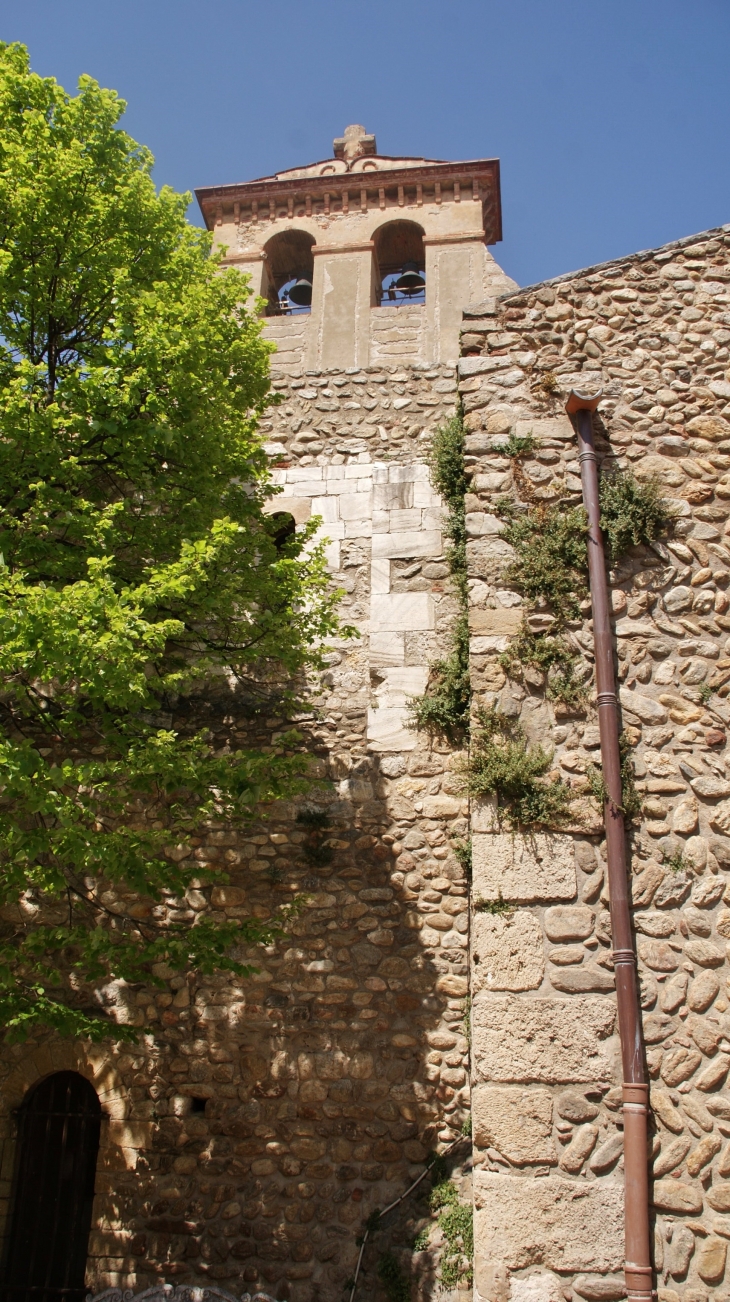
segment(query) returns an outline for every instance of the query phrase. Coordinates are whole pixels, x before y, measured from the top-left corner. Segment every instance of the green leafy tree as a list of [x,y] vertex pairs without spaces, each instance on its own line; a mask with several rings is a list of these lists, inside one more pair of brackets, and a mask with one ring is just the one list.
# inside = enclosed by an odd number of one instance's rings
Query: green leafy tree
[[18,1036],[39,1023],[73,1035],[103,1036],[114,1028],[95,1012],[90,989],[108,979],[147,980],[153,965],[244,970],[229,956],[232,942],[270,940],[274,928],[251,919],[230,926],[170,921],[168,905],[179,905],[191,885],[211,880],[189,854],[190,837],[213,822],[241,823],[262,804],[300,785],[305,762],[295,749],[215,754],[208,733],[175,732],[168,722],[180,697],[223,673],[247,684],[286,687],[317,662],[322,639],[337,630],[335,604],[322,554],[307,530],[284,539],[264,508],[274,492],[256,421],[269,402],[268,346],[255,315],[244,310],[245,281],[211,254],[210,235],[185,222],[189,197],[152,185],[152,156],[119,128],[124,101],[83,76],[76,97],[30,71],[25,47],[0,44],[0,889],[0,1023]]

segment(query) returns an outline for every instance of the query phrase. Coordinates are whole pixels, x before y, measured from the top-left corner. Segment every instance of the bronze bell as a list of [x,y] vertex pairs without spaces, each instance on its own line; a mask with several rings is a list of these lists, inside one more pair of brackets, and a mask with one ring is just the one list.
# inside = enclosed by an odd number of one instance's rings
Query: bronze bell
[[302,276],[297,279],[295,283],[288,292],[289,301],[298,306],[311,306],[312,298],[312,285],[310,281]]
[[415,261],[410,261],[405,263],[401,274],[395,283],[396,289],[410,296],[411,296],[425,289],[425,280],[420,271],[418,265]]

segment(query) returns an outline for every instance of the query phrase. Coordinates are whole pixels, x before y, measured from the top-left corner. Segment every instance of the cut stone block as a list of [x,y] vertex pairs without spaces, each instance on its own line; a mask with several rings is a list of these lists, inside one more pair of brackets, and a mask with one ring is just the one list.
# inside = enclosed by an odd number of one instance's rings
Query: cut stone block
[[407,509],[395,509],[390,511],[389,530],[391,537],[405,533],[421,531],[422,513],[421,508],[409,508]]
[[469,627],[472,632],[484,635],[512,635],[518,632],[522,624],[523,614],[521,607],[516,607],[509,609],[472,609],[469,613]]
[[369,497],[357,492],[341,494],[337,499],[339,506],[339,515],[342,520],[349,521],[360,520],[364,518],[370,507]]
[[379,559],[372,559],[371,566],[371,595],[383,595],[390,593],[390,561],[386,559]]
[[473,961],[472,988],[474,995],[482,990],[505,991],[521,991],[538,989],[545,973],[542,933],[538,919],[523,911],[506,916],[492,915],[487,912],[475,912],[472,921],[472,945]]
[[404,634],[395,632],[380,632],[376,631],[370,633],[369,644],[369,663],[372,668],[384,668],[400,666],[404,665],[405,655]]
[[409,559],[423,557],[436,557],[441,555],[443,546],[441,533],[434,530],[407,530],[387,533],[378,533],[373,535],[373,557]]
[[516,433],[519,438],[525,437],[531,433],[538,443],[543,438],[556,438],[575,442],[575,431],[567,415],[554,418],[530,419],[518,419],[516,423]]
[[433,599],[429,593],[392,593],[371,596],[370,623],[371,630],[376,632],[395,631],[400,632],[429,630],[435,628],[435,616]]
[[613,999],[594,996],[553,999],[531,997],[513,998],[482,992],[474,998],[472,1010],[473,1051],[476,1080],[510,1083],[591,1083],[612,1078],[613,1044],[608,1042],[613,1032],[615,1020],[615,1004]]
[[623,1188],[621,1183],[587,1182],[579,1184],[557,1176],[535,1179],[477,1171],[474,1176],[476,1283],[479,1293],[488,1298],[490,1288],[482,1288],[481,1279],[490,1280],[490,1262],[503,1261],[509,1270],[520,1270],[533,1265],[542,1265],[561,1272],[586,1271],[610,1272],[621,1268],[623,1257]]
[[521,1165],[531,1163],[556,1163],[555,1145],[552,1135],[552,1095],[547,1089],[527,1089],[519,1087],[498,1087],[478,1085],[472,1094],[472,1111],[474,1142],[480,1150],[492,1145],[512,1164]]
[[386,511],[398,509],[407,509],[414,506],[414,481],[390,484],[375,481],[373,500],[374,509]]
[[[305,482],[309,480],[322,480],[325,473],[324,467],[311,466],[307,467],[296,466],[283,470],[277,470],[273,473],[275,482],[298,483]],[[330,478],[331,473],[328,467],[327,473]]]
[[425,690],[429,673],[428,665],[421,666],[405,666],[386,669],[382,680],[376,690],[375,694],[379,702],[379,708],[406,707],[409,698],[422,695]]
[[413,493],[412,506],[422,508],[431,508],[435,510],[442,509],[441,497],[433,490],[428,482],[424,481],[416,481],[413,486]]
[[372,751],[380,753],[406,751],[414,750],[418,743],[418,737],[415,731],[406,727],[407,711],[401,707],[369,709],[367,726],[368,748]]
[[391,484],[421,480],[428,481],[430,472],[427,465],[418,463],[411,465],[391,465],[389,468],[389,473],[388,477]]
[[474,832],[472,849],[473,871],[473,895],[488,899],[502,898],[514,903],[547,902],[555,900],[572,900],[576,893],[576,871],[573,839],[567,835],[539,833],[526,837],[516,834]]
[[[320,516],[324,524],[333,523],[339,521],[339,498],[336,496],[324,496],[311,499],[311,515]],[[285,502],[287,499],[272,499],[275,501]],[[292,510],[296,523],[300,522]]]
[[510,1281],[510,1302],[564,1302],[564,1293],[561,1281],[552,1271],[540,1270],[530,1275],[522,1277],[513,1277]]
[[348,520],[344,522],[344,536],[348,538],[353,538],[364,539],[372,536],[372,520],[370,516],[365,519],[358,519]]

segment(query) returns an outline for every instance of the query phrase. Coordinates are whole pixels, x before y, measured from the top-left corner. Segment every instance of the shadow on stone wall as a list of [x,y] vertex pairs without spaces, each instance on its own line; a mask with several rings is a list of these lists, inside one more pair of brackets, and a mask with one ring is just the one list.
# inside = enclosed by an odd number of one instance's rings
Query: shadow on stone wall
[[[399,788],[364,746],[364,719],[351,718],[351,733],[337,740],[320,720],[299,723],[322,778],[337,778],[314,788],[305,801],[272,807],[266,820],[243,832],[214,827],[192,849],[197,859],[228,873],[229,885],[201,890],[214,917],[267,916],[275,906],[303,893],[308,900],[285,940],[263,952],[241,948],[239,958],[255,960],[260,972],[245,981],[220,975],[170,979],[166,993],[137,991],[134,1005],[160,1029],[139,1051],[126,1047],[114,1052],[129,1095],[129,1124],[143,1123],[147,1142],[139,1144],[134,1170],[120,1158],[102,1175],[90,1265],[97,1287],[132,1278],[139,1287],[163,1278],[202,1286],[209,1281],[237,1293],[263,1288],[278,1299],[338,1299],[356,1264],[360,1229],[370,1214],[398,1197],[422,1170],[430,1151],[458,1136],[465,1112],[468,1048],[463,1015],[467,987],[466,884],[449,839],[465,832],[465,820],[426,819],[402,787],[410,781],[424,789],[447,766],[448,752],[413,751],[398,765],[405,775]],[[195,703],[196,724],[205,712],[217,745],[270,744],[282,720],[250,717],[227,695]],[[411,1209],[379,1236],[384,1247],[404,1248]],[[376,1270],[369,1263],[357,1295],[364,1302],[379,1291]],[[327,815],[318,828],[296,820],[303,808]],[[423,1272],[422,1297],[428,1296],[435,1275]]]

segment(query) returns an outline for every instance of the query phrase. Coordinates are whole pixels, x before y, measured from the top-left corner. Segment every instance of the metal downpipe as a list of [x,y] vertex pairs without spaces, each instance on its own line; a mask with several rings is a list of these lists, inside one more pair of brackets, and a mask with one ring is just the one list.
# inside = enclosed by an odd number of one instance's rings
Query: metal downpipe
[[604,805],[611,925],[623,1074],[625,1277],[628,1302],[650,1302],[654,1295],[650,1248],[647,1128],[649,1089],[643,1069],[642,1027],[635,956],[630,917],[625,831],[623,819],[618,707],[609,612],[609,601],[603,537],[601,533],[597,459],[593,441],[592,417],[602,394],[587,396],[572,391],[565,407],[577,432],[584,507],[588,517],[588,562],[594,636],[597,700],[602,768],[607,795]]

